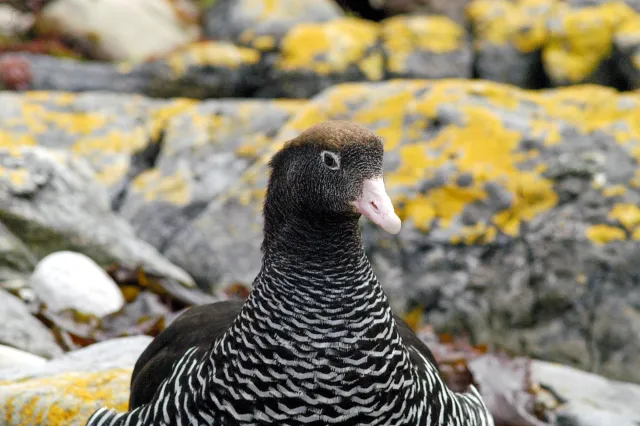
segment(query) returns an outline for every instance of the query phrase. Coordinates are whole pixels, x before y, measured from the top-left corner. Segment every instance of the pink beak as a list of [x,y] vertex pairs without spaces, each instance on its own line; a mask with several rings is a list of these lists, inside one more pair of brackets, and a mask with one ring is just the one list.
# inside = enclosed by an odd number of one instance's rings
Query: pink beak
[[383,178],[377,178],[369,179],[364,182],[362,194],[354,203],[358,211],[386,231],[392,234],[397,234],[401,228],[401,221],[395,212],[393,205],[386,191]]

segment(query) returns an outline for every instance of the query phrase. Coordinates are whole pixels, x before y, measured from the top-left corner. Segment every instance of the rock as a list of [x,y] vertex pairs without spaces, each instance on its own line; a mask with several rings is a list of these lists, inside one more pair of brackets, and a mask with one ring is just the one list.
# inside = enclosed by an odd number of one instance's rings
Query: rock
[[29,275],[36,265],[37,260],[25,245],[0,222],[0,286],[6,289],[10,288],[15,289],[23,287],[22,281]]
[[547,19],[554,11],[555,3],[551,1],[532,2],[522,1],[512,2],[504,0],[474,0],[466,10],[473,28],[473,42],[475,49],[475,68],[479,78],[512,84],[525,88],[538,88],[546,85],[541,59],[540,50],[548,40]]
[[34,21],[33,15],[26,13],[22,13],[11,6],[7,4],[0,4],[0,42],[14,39],[23,34],[33,25]]
[[46,358],[50,358],[58,355],[63,352],[56,342],[53,335],[42,323],[32,316],[26,306],[21,300],[5,290],[0,289],[0,325],[0,344],[9,346]]
[[257,92],[257,96],[272,97],[307,98],[332,85],[341,82],[366,80],[377,81],[384,77],[383,57],[380,45],[380,26],[375,23],[350,17],[333,20],[325,23],[306,23],[298,25],[289,30],[282,40],[280,52],[274,61],[271,77],[274,81]]
[[640,16],[636,16],[627,20],[619,27],[614,35],[614,44],[617,54],[615,57],[617,67],[624,78],[624,83],[627,87],[634,88],[640,88]]
[[191,254],[182,266],[198,277],[215,277],[220,286],[238,281],[249,285],[260,267],[261,206],[267,175],[266,159],[281,143],[320,121],[336,118],[359,121],[385,138],[386,185],[404,225],[399,235],[392,238],[364,220],[366,248],[380,277],[390,277],[397,281],[385,286],[396,307],[413,300],[426,309],[427,320],[442,332],[468,332],[475,342],[495,343],[515,352],[586,368],[609,377],[640,382],[640,344],[633,331],[640,326],[639,293],[633,284],[638,278],[637,260],[640,249],[640,211],[640,182],[636,115],[640,109],[640,97],[635,93],[618,94],[615,90],[591,86],[536,92],[488,82],[399,80],[381,83],[359,83],[338,85],[313,98],[282,128],[263,156],[245,171],[236,184],[226,190],[172,237],[172,243],[163,253],[172,260],[175,253]]
[[558,86],[571,84],[588,83],[616,86],[618,77],[612,61],[613,45],[613,38],[616,31],[626,20],[632,19],[636,15],[632,9],[623,3],[615,2],[610,2],[597,7],[588,7],[577,9],[572,9],[566,5],[558,5],[548,23],[549,33],[549,39],[542,53],[544,67],[553,85]]
[[165,54],[196,39],[199,35],[198,27],[194,19],[184,19],[189,14],[179,13],[171,0],[158,0],[151,3],[141,0],[56,0],[44,7],[40,16],[39,28],[41,33],[54,33],[63,34],[91,45],[94,56],[106,60],[124,60],[138,62]]
[[95,410],[103,406],[109,406],[125,412],[128,405],[129,385],[132,369],[138,357],[152,339],[146,336],[136,336],[116,339],[96,344],[67,354],[38,367],[8,370],[0,370],[0,421],[7,426],[29,425],[36,426],[55,426],[59,425],[82,426]]
[[554,408],[558,425],[595,426],[607,425],[626,426],[636,426],[640,421],[640,409],[636,403],[640,398],[640,386],[606,379],[596,375],[565,366],[534,360],[532,364],[532,381],[536,382],[551,388],[556,395],[568,402]]
[[391,78],[424,78],[428,79],[451,78],[470,78],[472,73],[472,54],[471,49],[466,39],[467,34],[464,29],[451,20],[445,17],[415,16],[400,16],[382,21],[382,30],[383,50],[387,59],[386,66],[387,76]]
[[194,267],[195,279],[206,288],[215,287],[216,276],[196,275],[200,271],[197,253],[172,243],[173,235],[206,208],[208,204],[237,181],[246,168],[258,158],[282,125],[303,105],[306,101],[270,101],[252,100],[244,101],[221,100],[205,102],[192,106],[169,120],[164,130],[162,149],[155,162],[155,167],[140,174],[132,182],[118,212],[130,221],[139,237],[150,243],[160,251],[170,248],[172,261],[189,268]]
[[249,97],[261,86],[266,77],[265,64],[260,62],[260,53],[253,49],[238,46],[225,42],[201,42],[191,44],[162,58],[134,66],[120,65],[94,61],[90,62],[25,53],[8,53],[0,56],[0,87],[13,90],[49,90],[74,92],[101,91],[121,93],[138,93],[158,97],[182,97],[197,98],[220,97]]
[[468,0],[369,0],[369,3],[377,3],[381,4],[381,9],[389,16],[412,14],[410,15],[440,15],[445,16],[460,24],[465,24],[465,12],[467,5],[471,2]]
[[146,89],[148,77],[135,69],[131,70],[108,63],[94,61],[90,62],[64,58],[57,58],[44,55],[21,52],[19,53],[8,53],[0,55],[0,88],[15,90],[49,90],[78,92],[89,91],[105,91],[121,93],[143,93]]
[[226,42],[205,41],[191,44],[169,55],[165,58],[141,65],[138,69],[131,70],[135,74],[141,74],[147,76],[146,86],[143,93],[157,97],[184,97],[201,99],[208,98],[235,97],[250,97],[260,86],[265,78],[266,71],[260,62],[261,56],[257,50],[239,46]]
[[29,368],[39,366],[46,363],[46,359],[36,355],[4,345],[0,345],[0,370],[11,368]]
[[101,317],[120,310],[124,305],[124,298],[117,285],[95,262],[83,254],[67,251],[61,251],[47,255],[39,262],[30,278],[30,286],[34,291],[39,300],[46,305],[48,310],[55,312],[71,309],[82,313]]
[[283,36],[294,26],[301,23],[318,22],[323,22],[342,17],[341,11],[332,0],[318,0],[311,2],[301,2],[297,0],[277,0],[273,1],[261,0],[218,0],[205,12],[204,21],[204,32],[207,38],[218,40],[228,40],[250,46],[260,50],[267,51],[274,50]]
[[18,233],[22,240],[37,257],[41,258],[53,252],[66,250],[75,251],[85,254],[102,266],[113,264],[135,267],[139,266],[148,273],[158,276],[164,290],[183,300],[187,295],[178,292],[194,286],[192,278],[184,271],[171,263],[151,246],[137,238],[129,224],[111,211],[108,193],[96,180],[88,163],[66,151],[53,150],[37,146],[20,146],[7,149],[0,149],[0,219],[11,232]]

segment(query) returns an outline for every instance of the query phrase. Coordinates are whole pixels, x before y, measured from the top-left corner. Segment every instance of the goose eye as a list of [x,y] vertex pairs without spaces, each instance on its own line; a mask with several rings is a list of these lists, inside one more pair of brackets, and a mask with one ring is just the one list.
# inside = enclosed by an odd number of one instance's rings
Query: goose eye
[[321,152],[321,157],[323,162],[325,166],[332,170],[336,170],[340,168],[340,160],[338,155],[332,152],[328,151],[325,151]]

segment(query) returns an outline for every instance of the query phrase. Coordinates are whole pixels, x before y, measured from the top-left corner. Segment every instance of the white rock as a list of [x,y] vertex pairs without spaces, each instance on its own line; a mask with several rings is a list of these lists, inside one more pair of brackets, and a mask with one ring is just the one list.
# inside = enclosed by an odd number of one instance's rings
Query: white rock
[[115,368],[132,368],[141,354],[154,338],[144,335],[137,335],[112,339],[69,352],[55,358],[43,364],[0,370],[0,381],[15,381],[30,378],[52,376],[68,372],[94,372],[107,370]]
[[48,25],[71,36],[90,41],[101,56],[111,60],[120,60],[141,61],[151,57],[162,55],[180,46],[196,40],[199,35],[199,29],[195,22],[183,23],[171,0],[56,0],[45,6],[40,17],[44,25]]
[[40,366],[46,363],[46,359],[42,357],[5,345],[0,345],[0,369],[17,368],[27,368]]
[[30,28],[34,21],[33,15],[27,13],[23,13],[6,4],[0,4],[0,36],[11,37],[18,36],[26,31]]
[[91,259],[84,254],[68,251],[63,251],[49,254],[39,262],[30,278],[30,285],[39,300],[46,304],[49,309],[56,312],[71,308],[81,312],[101,316],[117,311],[123,307],[124,299],[116,283]]
[[539,361],[533,361],[531,375],[534,382],[550,386],[556,393],[569,401],[557,410],[558,416],[562,418],[562,424],[575,424],[581,426],[601,426],[605,425],[626,426],[637,426],[640,422],[640,385],[610,380],[603,377],[563,365]]

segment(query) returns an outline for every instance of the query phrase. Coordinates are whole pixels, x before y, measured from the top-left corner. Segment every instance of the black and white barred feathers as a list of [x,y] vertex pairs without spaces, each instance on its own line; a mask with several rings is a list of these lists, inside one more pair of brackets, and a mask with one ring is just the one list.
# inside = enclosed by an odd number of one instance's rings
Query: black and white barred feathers
[[[124,414],[104,408],[94,413],[86,425],[93,426],[354,425],[469,426],[494,426],[493,420],[476,389],[472,387],[465,393],[453,393],[443,381],[426,348],[418,349],[405,334],[401,335],[388,301],[365,254],[353,201],[357,199],[358,211],[385,229],[398,233],[399,223],[382,185],[382,143],[378,137],[362,127],[343,122],[315,126],[290,143],[274,157],[264,211],[265,222],[262,266],[248,299],[220,335],[192,346],[169,368],[150,370],[167,378],[160,384],[152,387],[144,403]],[[133,385],[132,392],[143,392]]]
[[[125,414],[103,409],[95,413],[87,425],[93,426],[204,425],[250,425],[255,424],[294,425],[359,425],[493,426],[493,422],[477,391],[472,387],[468,393],[458,394],[449,390],[432,363],[416,351],[414,359],[422,359],[418,366],[411,358],[411,348],[405,347],[394,325],[392,311],[366,259],[363,255],[356,273],[357,283],[345,283],[355,275],[346,271],[347,265],[327,277],[326,271],[299,271],[274,265],[266,265],[257,280],[249,300],[228,332],[207,351],[193,347],[174,366],[171,377],[163,383],[150,404]],[[314,299],[313,307],[306,302]]]

